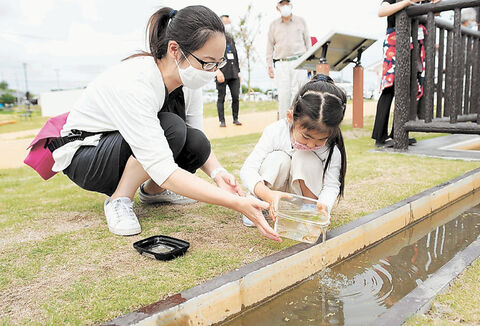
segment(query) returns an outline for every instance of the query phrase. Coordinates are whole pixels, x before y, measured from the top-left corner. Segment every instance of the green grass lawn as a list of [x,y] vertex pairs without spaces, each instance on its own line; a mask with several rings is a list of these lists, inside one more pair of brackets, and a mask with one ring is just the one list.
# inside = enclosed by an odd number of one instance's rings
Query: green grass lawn
[[437,296],[432,303],[432,307],[425,315],[416,315],[411,318],[404,324],[408,326],[419,325],[480,325],[480,306],[478,303],[480,300],[480,291],[478,287],[480,283],[480,260],[477,259],[457,278],[446,292]]
[[0,125],[0,134],[20,131],[41,128],[44,124],[48,118],[41,116],[41,111],[39,106],[32,106],[32,113],[31,117],[22,116],[25,112],[25,107],[17,107],[12,110],[14,111],[0,111],[0,121],[11,121],[13,120],[17,122],[12,124]]
[[[255,229],[242,227],[239,213],[225,208],[201,203],[185,206],[145,206],[136,201],[134,209],[139,217],[143,230],[141,235],[130,237],[118,237],[108,232],[103,211],[105,196],[80,189],[61,174],[45,182],[30,168],[0,169],[0,294],[0,324],[44,325],[101,323],[178,292],[293,245],[293,240],[279,244],[262,237]],[[371,152],[373,142],[370,137],[373,118],[367,118],[366,129],[354,130],[346,125],[344,132],[348,156],[348,167],[345,197],[332,212],[332,227],[336,227],[422,191],[478,167],[478,162],[469,162]],[[192,244],[186,255],[169,262],[159,262],[140,256],[132,247],[133,242],[155,234],[169,235],[187,240]],[[243,161],[252,149],[260,135],[253,134],[211,141],[213,149],[224,166],[237,176]],[[434,135],[414,134],[420,140]],[[476,324],[480,321],[477,313]]]
[[[0,111],[0,121],[5,121],[14,120],[17,122],[13,124],[1,125],[0,128],[0,134],[5,133],[27,130],[41,128],[49,117],[42,117],[40,109],[38,106],[33,109],[32,117],[23,117],[21,113],[24,113],[24,108],[15,108],[13,112],[4,112]],[[248,113],[268,111],[278,110],[278,102],[271,101],[259,102],[255,102],[241,101],[240,106],[240,110],[241,114]],[[204,117],[217,117],[217,112],[216,103],[206,103],[204,106]],[[231,115],[231,102],[225,102],[225,115]]]
[[[274,101],[254,102],[244,101],[240,101],[239,110],[241,114],[257,112],[270,111],[278,109],[278,102]],[[204,117],[218,117],[216,102],[212,102],[210,103],[204,103]],[[231,102],[226,101],[224,109],[226,115],[231,114]]]
[[[23,117],[22,115],[25,110],[23,107],[15,108],[13,112],[4,112],[0,111],[0,121],[16,120],[16,124],[0,125],[0,134],[5,133],[27,130],[41,128],[49,117],[41,117],[40,106],[34,106],[32,117]],[[240,114],[269,111],[274,111],[278,109],[278,102],[274,101],[256,102],[240,101]],[[204,117],[218,117],[216,103],[204,103]],[[231,114],[231,102],[225,102],[225,114],[227,115]]]
[[[278,109],[278,102],[274,101],[256,102],[240,101],[239,108],[241,114],[248,113],[268,111],[273,111]],[[217,111],[216,102],[211,103],[204,103],[204,117],[217,117]],[[231,113],[231,102],[225,102],[225,113],[226,115]],[[373,100],[363,100],[366,102],[369,102]],[[353,103],[350,99],[347,103]]]

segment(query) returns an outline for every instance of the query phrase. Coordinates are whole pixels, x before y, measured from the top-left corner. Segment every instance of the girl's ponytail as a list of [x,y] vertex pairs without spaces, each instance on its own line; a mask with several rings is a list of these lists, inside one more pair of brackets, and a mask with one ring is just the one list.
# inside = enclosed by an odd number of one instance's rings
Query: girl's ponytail
[[333,133],[328,139],[329,153],[324,167],[323,180],[326,172],[331,160],[335,147],[335,146],[339,149],[341,156],[341,165],[339,177],[340,187],[339,197],[343,197],[344,193],[345,182],[345,178],[347,166],[346,152],[342,133],[341,132],[340,127],[336,127]]

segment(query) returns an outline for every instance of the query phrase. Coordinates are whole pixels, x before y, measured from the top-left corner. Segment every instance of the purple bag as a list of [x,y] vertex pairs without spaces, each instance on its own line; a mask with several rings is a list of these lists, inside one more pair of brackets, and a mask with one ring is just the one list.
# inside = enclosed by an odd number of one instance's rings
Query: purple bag
[[66,122],[69,112],[65,113],[48,119],[48,120],[34,139],[27,149],[31,148],[29,153],[23,162],[31,167],[45,180],[49,179],[57,173],[52,171],[54,160],[52,154],[47,146],[50,139],[59,137],[62,129]]

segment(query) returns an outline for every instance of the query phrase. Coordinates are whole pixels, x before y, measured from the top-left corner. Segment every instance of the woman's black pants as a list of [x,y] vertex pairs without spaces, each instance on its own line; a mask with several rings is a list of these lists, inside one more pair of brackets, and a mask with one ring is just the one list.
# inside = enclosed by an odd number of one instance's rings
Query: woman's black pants
[[[388,138],[388,124],[390,113],[391,106],[394,96],[394,86],[384,88],[377,104],[377,109],[376,113],[374,126],[372,134],[372,138],[378,141],[383,141]],[[390,135],[393,139],[393,127]]]
[[[131,148],[123,138],[119,131],[103,134],[97,146],[88,146],[80,147],[75,154],[71,163],[64,171],[64,172],[71,180],[82,188],[88,190],[103,193],[110,196],[115,192],[128,160],[133,154]],[[159,120],[170,148],[173,154],[174,159],[178,166],[192,173],[204,165],[210,155],[211,149],[210,142],[202,131],[186,125],[185,121],[181,117],[174,113],[168,112],[160,112],[158,115]]]

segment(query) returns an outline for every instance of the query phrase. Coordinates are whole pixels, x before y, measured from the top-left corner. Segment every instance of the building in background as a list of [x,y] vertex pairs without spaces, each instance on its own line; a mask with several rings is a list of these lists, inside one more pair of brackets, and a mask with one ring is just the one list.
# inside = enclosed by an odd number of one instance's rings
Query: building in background
[[70,111],[75,103],[83,93],[86,89],[82,88],[81,89],[63,90],[52,91],[41,93],[39,99],[39,104],[41,107],[42,116],[50,117],[54,116]]

